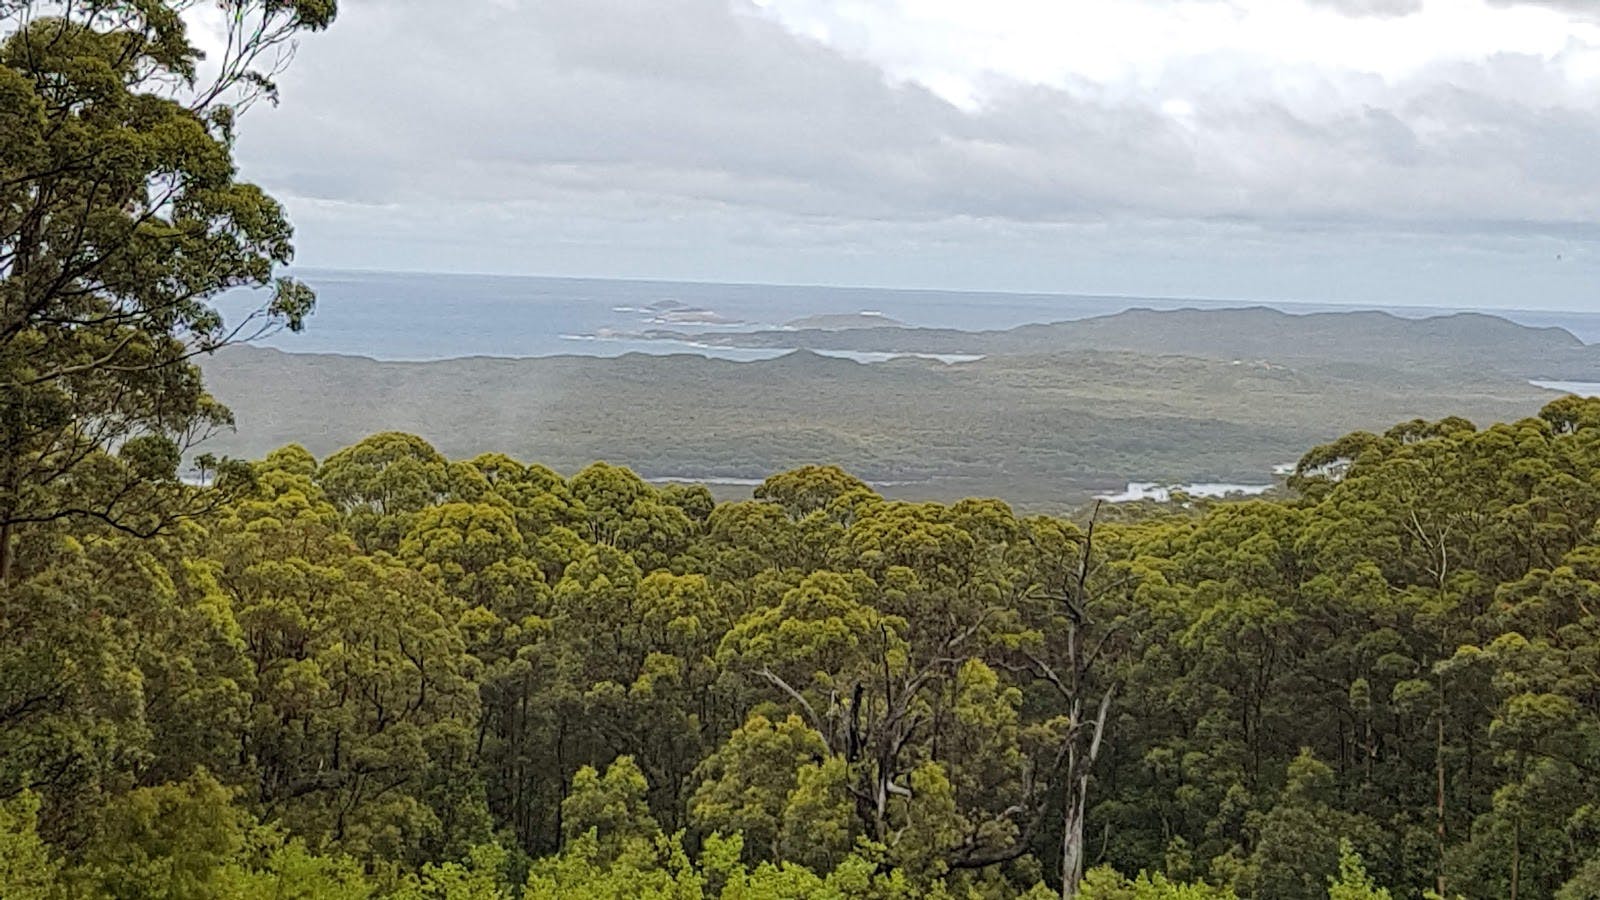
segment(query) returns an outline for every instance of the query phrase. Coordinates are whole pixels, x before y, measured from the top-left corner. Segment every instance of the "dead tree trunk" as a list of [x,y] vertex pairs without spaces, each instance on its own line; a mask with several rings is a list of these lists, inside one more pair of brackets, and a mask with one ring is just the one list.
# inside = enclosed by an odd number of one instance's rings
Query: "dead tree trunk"
[[1093,622],[1088,614],[1093,592],[1089,584],[1096,524],[1100,507],[1097,503],[1083,540],[1077,568],[1065,592],[1054,600],[1059,603],[1067,621],[1065,670],[1060,672],[1041,657],[1027,656],[1032,669],[1055,689],[1066,704],[1070,719],[1064,745],[1064,788],[1061,811],[1062,833],[1060,868],[1062,900],[1076,898],[1087,860],[1084,832],[1091,775],[1105,738],[1107,721],[1117,688],[1115,681],[1104,676],[1103,652],[1116,629],[1114,625],[1099,633],[1092,647],[1087,643]]
[[[1106,722],[1114,694],[1114,687],[1109,687],[1102,695],[1096,716],[1088,735],[1088,747],[1080,755],[1079,736],[1074,734],[1068,753],[1068,776],[1063,813],[1063,832],[1061,870],[1063,899],[1070,900],[1075,897],[1084,872],[1086,856],[1084,850],[1084,824],[1088,798],[1090,774],[1100,749]],[[1081,727],[1074,712],[1073,730],[1077,731]]]

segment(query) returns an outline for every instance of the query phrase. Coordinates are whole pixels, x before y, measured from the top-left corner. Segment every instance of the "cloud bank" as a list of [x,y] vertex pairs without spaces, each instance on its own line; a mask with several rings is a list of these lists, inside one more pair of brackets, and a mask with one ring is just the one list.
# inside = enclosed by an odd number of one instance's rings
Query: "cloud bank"
[[[284,84],[284,105],[244,123],[243,168],[285,199],[301,228],[302,255],[309,263],[764,280],[846,281],[1135,292],[1172,284],[1191,294],[1337,292],[1360,299],[1373,285],[1328,283],[1331,261],[1378,249],[1392,257],[1399,285],[1427,283],[1429,259],[1477,274],[1497,267],[1526,285],[1526,265],[1560,254],[1569,267],[1536,276],[1558,306],[1583,294],[1573,268],[1592,264],[1600,188],[1600,26],[1586,18],[1588,3],[1454,0],[1145,0],[1087,5],[941,0],[650,0],[486,0],[441,7],[418,0],[349,0],[335,30],[308,40]],[[1278,268],[1246,284],[1220,267],[1235,263]],[[961,271],[939,275],[953,251],[965,259]]]

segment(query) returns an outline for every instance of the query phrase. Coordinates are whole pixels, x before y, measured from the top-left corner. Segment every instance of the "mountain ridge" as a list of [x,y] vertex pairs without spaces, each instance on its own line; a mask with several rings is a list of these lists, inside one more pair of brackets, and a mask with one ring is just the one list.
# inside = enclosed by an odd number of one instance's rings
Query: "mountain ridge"
[[1175,352],[1211,358],[1350,359],[1359,351],[1432,364],[1488,365],[1515,377],[1572,380],[1600,379],[1600,350],[1559,326],[1527,326],[1483,312],[1461,312],[1413,319],[1378,310],[1363,310],[1292,313],[1260,305],[1219,309],[1186,308],[1166,310],[1138,307],[1109,315],[980,331],[934,328],[879,326],[864,328],[769,330],[712,334],[648,331],[637,336],[645,339],[692,340],[714,347],[991,355],[1033,353],[1054,349],[1111,349],[1152,354]]
[[[1532,386],[1523,371],[1565,356],[1559,374],[1579,381],[1594,351],[1560,329],[1531,329],[1488,316],[1442,317],[1421,323],[1381,313],[1330,313],[1312,320],[1270,311],[1128,312],[1079,329],[1072,341],[1041,325],[974,361],[951,364],[912,356],[869,364],[807,347],[759,361],[736,361],[693,354],[529,357],[481,356],[417,362],[239,346],[201,361],[213,394],[235,412],[239,429],[208,444],[213,452],[254,457],[294,440],[321,456],[378,430],[417,432],[454,458],[497,449],[572,471],[599,458],[666,477],[750,477],[813,462],[837,462],[873,481],[910,483],[894,490],[907,498],[947,499],[977,492],[1001,496],[1024,508],[1062,508],[1131,481],[1265,483],[1272,469],[1311,447],[1354,430],[1386,428],[1396,421],[1457,415],[1488,423],[1529,416],[1559,394]],[[1369,339],[1341,346],[1332,337],[1355,330]],[[1305,339],[1285,349],[1285,321]],[[1154,321],[1161,333],[1140,335]]]

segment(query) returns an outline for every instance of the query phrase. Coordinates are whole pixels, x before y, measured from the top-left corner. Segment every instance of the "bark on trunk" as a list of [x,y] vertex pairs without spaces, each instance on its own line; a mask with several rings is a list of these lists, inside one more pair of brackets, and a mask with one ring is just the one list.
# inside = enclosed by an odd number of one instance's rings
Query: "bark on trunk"
[[[1101,698],[1095,720],[1091,723],[1074,722],[1075,735],[1068,753],[1068,773],[1063,822],[1063,839],[1061,869],[1063,900],[1073,900],[1077,895],[1085,866],[1084,826],[1090,775],[1101,748],[1106,722],[1115,691],[1114,686],[1105,691]],[[1081,753],[1075,742],[1086,739],[1088,744]],[[1074,720],[1079,719],[1075,709]]]
[[13,524],[8,521],[0,525],[0,587],[9,583],[13,560]]
[[1084,814],[1088,776],[1081,776],[1078,782],[1069,785],[1064,821],[1062,856],[1062,900],[1075,900],[1084,871]]
[[1436,813],[1437,863],[1439,868],[1436,879],[1436,892],[1441,898],[1446,897],[1445,860],[1447,835],[1446,828],[1446,781],[1444,755],[1444,724],[1442,711],[1437,724],[1436,753],[1436,793],[1437,809]]
[[1518,900],[1520,876],[1520,828],[1521,824],[1519,815],[1514,821],[1509,900]]

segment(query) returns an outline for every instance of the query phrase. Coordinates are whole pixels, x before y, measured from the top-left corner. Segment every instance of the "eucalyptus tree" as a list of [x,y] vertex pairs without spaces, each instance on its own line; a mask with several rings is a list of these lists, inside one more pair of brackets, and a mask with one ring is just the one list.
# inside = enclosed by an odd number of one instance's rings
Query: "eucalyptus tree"
[[[176,477],[183,450],[231,420],[228,412],[205,392],[194,357],[283,325],[298,330],[315,301],[308,287],[276,273],[292,258],[292,231],[281,206],[257,186],[240,180],[232,156],[240,113],[261,100],[277,101],[274,77],[289,62],[297,34],[326,28],[336,15],[336,0],[76,0],[0,0],[0,582],[11,572],[13,537],[20,527],[71,518],[86,518],[147,535],[214,499],[182,486]],[[264,304],[241,320],[227,323],[211,301],[221,292],[242,286],[271,289]],[[220,12],[222,52],[207,57],[190,33],[191,14],[208,5]]]

